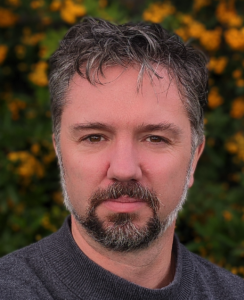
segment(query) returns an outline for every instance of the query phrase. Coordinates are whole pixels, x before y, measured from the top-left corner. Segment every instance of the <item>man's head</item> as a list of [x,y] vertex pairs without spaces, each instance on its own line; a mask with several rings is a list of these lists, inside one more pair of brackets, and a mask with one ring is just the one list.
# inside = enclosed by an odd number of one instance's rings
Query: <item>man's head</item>
[[89,18],[70,29],[51,59],[50,86],[55,144],[60,164],[63,190],[66,205],[82,228],[97,241],[107,248],[119,251],[129,251],[146,247],[172,225],[185,199],[187,190],[193,183],[193,174],[199,157],[203,148],[203,118],[202,107],[206,100],[207,72],[205,67],[206,61],[203,55],[191,48],[184,46],[176,36],[171,36],[158,25],[132,24],[114,25],[104,21]]
[[194,140],[193,145],[200,144],[203,140],[203,108],[207,100],[207,84],[208,76],[206,66],[206,59],[202,53],[192,47],[184,45],[177,35],[171,35],[163,28],[159,24],[131,23],[120,25],[115,25],[107,21],[90,18],[84,18],[84,21],[74,26],[68,31],[57,50],[50,59],[51,71],[49,84],[50,88],[52,119],[53,117],[53,131],[57,140],[59,135],[62,111],[66,102],[66,93],[68,92],[69,84],[75,73],[86,79],[92,84],[101,84],[101,77],[103,77],[103,71],[109,66],[121,66],[125,69],[135,65],[139,67],[138,80],[138,89],[141,87],[143,75],[146,73],[152,78],[161,78],[157,70],[161,67],[166,69],[171,79],[175,80],[177,84],[181,98],[186,108],[190,122],[192,127]]

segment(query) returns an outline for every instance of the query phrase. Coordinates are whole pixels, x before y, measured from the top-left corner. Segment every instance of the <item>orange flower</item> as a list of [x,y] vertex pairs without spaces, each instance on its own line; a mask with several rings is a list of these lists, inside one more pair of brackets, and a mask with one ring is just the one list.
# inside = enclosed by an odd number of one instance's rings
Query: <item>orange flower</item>
[[26,50],[25,46],[21,45],[17,45],[16,47],[15,45],[15,50],[16,54],[19,59],[23,58],[25,56]]
[[201,37],[204,35],[206,30],[204,25],[199,22],[195,21],[192,21],[194,22],[188,24],[188,30],[190,37],[200,38]]
[[35,1],[31,1],[30,5],[32,9],[37,9],[43,6],[44,5],[44,1],[42,0],[33,0]]
[[242,71],[239,69],[238,69],[234,71],[233,72],[232,74],[233,78],[238,79],[242,76]]
[[53,11],[57,11],[61,9],[62,4],[60,0],[54,0],[50,5],[50,10]]
[[8,159],[13,162],[19,162],[19,164],[16,170],[16,171],[21,177],[28,178],[34,175],[35,174],[36,175],[40,178],[44,176],[44,169],[42,165],[41,165],[39,161],[37,161],[35,157],[26,151],[19,151],[17,152],[10,152],[8,155]]
[[193,9],[193,10],[197,12],[198,11],[202,9],[200,8],[207,6],[211,4],[210,0],[194,0]]
[[17,7],[21,5],[21,1],[19,0],[7,0],[7,4],[11,5],[12,6]]
[[241,26],[243,22],[242,18],[238,15],[237,16],[236,10],[233,4],[233,0],[232,3],[227,3],[224,1],[220,1],[216,11],[216,16],[219,22],[223,24],[227,25],[231,27],[239,27]]
[[33,82],[35,84],[39,86],[46,86],[48,83],[47,71],[48,65],[46,62],[42,61],[40,61],[34,66],[33,70],[34,71],[29,74],[29,80]]
[[208,67],[210,71],[214,71],[216,74],[220,74],[223,73],[224,70],[226,66],[228,61],[227,57],[223,56],[216,58],[215,57],[211,57],[210,61],[208,65]]
[[150,21],[155,23],[159,23],[163,21],[167,16],[171,15],[175,12],[175,8],[170,2],[166,3],[154,3],[149,6],[149,8],[144,11],[143,15],[143,19],[146,21]]
[[213,30],[206,30],[200,37],[200,41],[201,43],[205,48],[206,49],[210,51],[214,51],[218,49],[220,45],[221,41],[221,38],[222,32],[221,28],[217,28]]
[[0,7],[0,27],[9,27],[15,25],[16,21],[17,23],[18,18],[13,12],[7,9],[3,8]]
[[0,45],[0,65],[3,63],[7,55],[8,47],[5,45]]
[[18,120],[19,118],[19,114],[20,110],[22,110],[26,107],[26,103],[18,99],[13,99],[15,100],[11,100],[8,104],[8,107],[11,112],[12,116],[11,116],[13,120]]
[[237,161],[244,161],[244,137],[242,133],[241,132],[237,132],[234,136],[227,141],[226,145],[226,149],[231,153],[236,155]]
[[237,50],[242,51],[244,50],[244,28],[242,28],[239,30],[235,28],[232,28],[228,30],[224,33],[226,42],[233,50]]
[[230,221],[231,220],[233,216],[232,215],[229,211],[224,211],[223,214],[223,216],[226,221]]
[[219,91],[217,87],[213,87],[210,91],[208,98],[208,103],[209,107],[213,109],[218,107],[219,106],[223,103],[223,98],[220,96]]
[[187,29],[180,27],[182,28],[179,28],[175,30],[175,33],[181,37],[184,41],[187,41],[189,37]]
[[76,22],[76,18],[84,16],[86,14],[86,10],[84,6],[82,5],[75,4],[72,0],[65,0],[63,5],[60,11],[61,18],[66,22],[70,24],[72,24]]
[[231,111],[230,113],[231,117],[238,119],[242,118],[244,115],[244,97],[239,97],[237,98],[233,101]]
[[99,6],[100,8],[104,8],[108,5],[108,1],[106,0],[99,0]]

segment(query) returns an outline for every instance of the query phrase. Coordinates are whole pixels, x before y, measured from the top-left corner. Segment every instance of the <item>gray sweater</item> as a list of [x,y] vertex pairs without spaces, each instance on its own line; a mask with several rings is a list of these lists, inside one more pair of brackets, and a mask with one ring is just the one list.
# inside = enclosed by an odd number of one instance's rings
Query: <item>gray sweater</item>
[[71,234],[70,227],[70,218],[67,218],[60,230],[46,238],[34,244],[10,254],[0,259],[0,300],[46,300],[53,299],[57,300],[62,299],[72,300],[76,299],[89,300],[114,300],[118,299],[122,300],[141,299],[153,300],[166,299],[180,300],[181,299],[202,299],[225,300],[244,299],[244,280],[214,265],[200,257],[190,252],[175,238],[173,249],[177,258],[175,278],[171,284],[166,287],[161,289],[153,290],[141,287],[127,281],[113,274],[97,265],[82,253],[76,244]]

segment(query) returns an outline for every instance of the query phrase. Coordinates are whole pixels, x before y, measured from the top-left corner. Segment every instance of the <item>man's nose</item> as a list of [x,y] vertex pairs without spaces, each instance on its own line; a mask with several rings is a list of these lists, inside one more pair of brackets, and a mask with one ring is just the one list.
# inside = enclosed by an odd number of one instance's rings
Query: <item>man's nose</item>
[[134,180],[139,181],[142,176],[142,172],[141,167],[139,161],[139,157],[137,149],[133,145],[133,143],[125,143],[121,142],[114,146],[111,150],[109,161],[110,161],[109,167],[107,172],[107,176],[110,180],[123,181],[127,181]]

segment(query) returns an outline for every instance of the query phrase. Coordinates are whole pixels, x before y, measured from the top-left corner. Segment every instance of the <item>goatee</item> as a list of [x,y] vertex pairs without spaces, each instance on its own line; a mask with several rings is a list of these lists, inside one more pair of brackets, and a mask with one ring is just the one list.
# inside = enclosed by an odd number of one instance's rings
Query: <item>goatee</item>
[[[90,205],[86,216],[83,218],[74,211],[72,212],[77,221],[83,226],[92,238],[108,249],[120,252],[126,252],[140,250],[147,247],[151,242],[155,240],[164,229],[165,224],[160,222],[157,214],[160,204],[156,194],[143,186],[136,182],[116,182],[108,187],[107,189],[98,189],[92,196],[89,201]],[[127,196],[144,202],[152,209],[153,215],[152,217],[148,219],[145,225],[141,227],[134,224],[138,217],[137,213],[115,213],[108,215],[106,221],[100,220],[96,212],[96,208],[103,202],[110,199],[115,200],[122,196]]]

